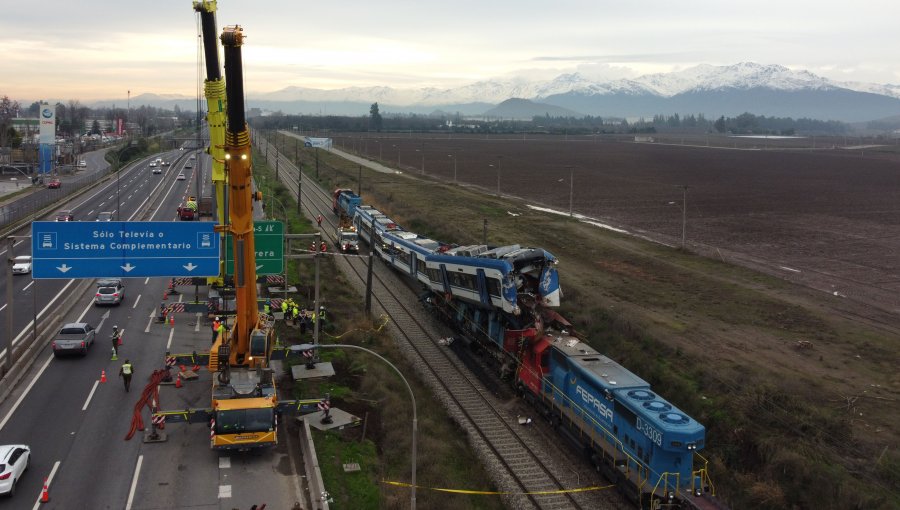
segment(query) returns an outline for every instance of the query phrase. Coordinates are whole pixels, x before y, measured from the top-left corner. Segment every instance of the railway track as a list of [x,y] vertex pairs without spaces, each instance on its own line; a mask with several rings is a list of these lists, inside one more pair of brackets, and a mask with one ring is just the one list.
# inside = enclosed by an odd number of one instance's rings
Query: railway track
[[[505,494],[506,501],[512,508],[564,509],[621,507],[621,501],[606,491],[567,492],[578,487],[574,481],[564,482],[565,477],[571,479],[571,466],[554,465],[553,455],[546,451],[548,445],[538,444],[526,435],[527,430],[519,424],[515,416],[503,411],[505,405],[465,366],[463,361],[444,346],[438,344],[430,316],[418,304],[405,285],[390,268],[382,264],[373,266],[373,305],[390,318],[395,338],[406,354],[461,426],[469,432],[471,442],[485,458],[485,464],[495,477],[495,482]],[[336,221],[331,210],[331,195],[304,175],[301,191],[303,207],[310,217],[323,215],[323,235],[333,242]],[[277,157],[279,167],[288,170],[279,173],[281,183],[297,194],[299,173],[294,163],[270,145],[267,152],[270,166],[274,166]],[[337,257],[339,268],[360,287],[365,288],[367,265],[365,257]]]

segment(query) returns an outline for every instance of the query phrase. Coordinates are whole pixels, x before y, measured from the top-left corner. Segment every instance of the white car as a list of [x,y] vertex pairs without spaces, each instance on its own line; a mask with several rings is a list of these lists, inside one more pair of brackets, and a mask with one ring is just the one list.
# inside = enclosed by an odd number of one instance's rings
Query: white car
[[23,255],[14,257],[12,270],[13,274],[27,274],[31,273],[32,269],[32,257],[27,255]]
[[179,173],[176,178],[178,180],[185,180],[186,178],[184,173]]
[[14,495],[17,482],[20,480],[28,466],[30,459],[30,448],[25,445],[19,444],[17,445],[4,445],[0,446],[0,494]]

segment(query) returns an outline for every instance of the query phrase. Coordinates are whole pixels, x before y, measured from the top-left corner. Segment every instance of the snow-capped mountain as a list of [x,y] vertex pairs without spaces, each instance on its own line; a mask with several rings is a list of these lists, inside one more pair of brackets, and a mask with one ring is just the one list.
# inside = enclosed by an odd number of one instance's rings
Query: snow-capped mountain
[[[780,65],[767,65],[746,62],[726,66],[700,65],[677,72],[650,74],[635,78],[599,81],[577,73],[563,74],[547,81],[534,81],[521,78],[486,80],[455,88],[396,89],[389,87],[354,87],[332,90],[291,87],[268,93],[247,93],[248,106],[291,113],[350,115],[367,115],[369,106],[378,101],[383,113],[429,113],[439,110],[469,115],[480,115],[503,102],[515,98],[567,109],[577,114],[636,118],[664,114],[703,114],[708,117],[731,116],[746,112],[762,115],[800,117],[853,122],[870,120],[900,114],[900,85],[833,81],[804,70],[792,70]],[[166,98],[168,106],[175,98]]]

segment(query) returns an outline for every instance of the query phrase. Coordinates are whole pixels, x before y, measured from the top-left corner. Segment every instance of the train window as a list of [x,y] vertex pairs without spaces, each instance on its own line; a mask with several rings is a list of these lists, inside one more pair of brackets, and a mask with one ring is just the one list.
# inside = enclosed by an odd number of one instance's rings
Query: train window
[[680,447],[682,446],[682,442],[680,441],[672,441],[671,444],[672,447]]
[[613,434],[617,436],[618,436],[618,429],[617,425],[614,425],[613,428]]
[[428,278],[432,283],[439,284],[441,283],[440,271],[432,268],[428,268],[424,271],[426,271]]
[[486,278],[488,292],[490,296],[501,297],[500,288],[500,284],[499,280],[492,278]]
[[619,401],[615,401],[614,406],[615,412],[624,418],[626,422],[633,426],[636,426],[636,415],[631,410],[626,407]]
[[637,451],[637,455],[639,458],[643,458],[643,448],[640,446],[638,446]]
[[398,249],[395,249],[396,253],[395,257],[398,261],[403,263],[408,266],[409,266],[410,262],[410,258],[409,253],[404,252]]

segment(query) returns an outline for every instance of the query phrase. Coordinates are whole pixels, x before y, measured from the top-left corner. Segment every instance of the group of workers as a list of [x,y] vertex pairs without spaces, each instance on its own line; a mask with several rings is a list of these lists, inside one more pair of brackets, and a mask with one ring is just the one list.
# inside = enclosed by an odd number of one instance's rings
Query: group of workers
[[[319,245],[318,251],[322,252],[323,253],[327,252],[327,245],[325,241],[321,241]],[[316,243],[312,242],[309,249],[311,253],[315,253],[317,250]]]
[[293,324],[299,326],[302,334],[306,332],[307,327],[313,327],[317,320],[321,319],[323,323],[326,319],[326,312],[324,306],[320,306],[319,311],[301,308],[293,299],[289,298],[282,301],[281,306],[285,321],[293,321]]

